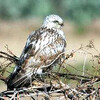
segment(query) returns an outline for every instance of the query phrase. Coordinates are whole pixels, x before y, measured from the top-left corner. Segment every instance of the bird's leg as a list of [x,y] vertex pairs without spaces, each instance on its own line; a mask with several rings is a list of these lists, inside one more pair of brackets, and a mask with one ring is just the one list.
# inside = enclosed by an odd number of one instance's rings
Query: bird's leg
[[30,84],[32,90],[32,75],[30,78]]
[[44,77],[43,79],[44,75],[45,74],[39,74],[40,81],[44,82]]
[[43,73],[39,74],[41,81],[45,83],[45,79],[48,75],[48,78],[51,72],[52,74],[52,70],[53,66],[48,66],[50,67],[44,68],[43,67],[42,72]]
[[44,76],[43,69],[41,68],[36,68],[33,70],[34,76],[34,77],[39,79],[40,81],[44,82],[43,77]]

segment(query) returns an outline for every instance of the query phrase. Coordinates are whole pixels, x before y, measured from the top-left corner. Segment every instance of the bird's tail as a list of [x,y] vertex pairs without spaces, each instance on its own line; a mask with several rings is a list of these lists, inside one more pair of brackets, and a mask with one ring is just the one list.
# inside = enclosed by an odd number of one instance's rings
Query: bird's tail
[[15,88],[26,87],[30,85],[30,83],[33,79],[31,81],[31,77],[33,74],[31,69],[29,72],[26,72],[26,70],[21,68],[21,62],[19,58],[17,56],[13,55],[0,51],[0,58],[4,58],[4,59],[8,60],[16,65],[12,73],[6,78],[4,78],[0,76],[1,78],[0,79],[4,81],[7,85],[7,88],[11,90]]
[[20,68],[22,67],[16,66],[14,71],[13,72],[9,77],[7,83],[7,88],[11,90],[15,89],[13,88],[18,88],[16,89],[23,87],[27,87],[31,84],[34,79],[32,78],[33,76],[31,75],[33,75],[32,71],[27,72],[24,70]]

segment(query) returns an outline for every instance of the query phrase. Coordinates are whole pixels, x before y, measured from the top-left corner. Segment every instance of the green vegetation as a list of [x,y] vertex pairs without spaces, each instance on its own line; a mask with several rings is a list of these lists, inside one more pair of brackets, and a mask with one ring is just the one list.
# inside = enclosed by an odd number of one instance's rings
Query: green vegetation
[[93,19],[98,17],[100,14],[100,0],[0,0],[0,18],[4,19],[8,19],[12,20],[12,19],[14,20],[22,18],[38,17],[40,17],[38,18],[43,17],[52,13],[57,14],[61,15],[59,16],[66,18],[64,19],[68,19],[78,24],[79,25],[84,25],[82,26],[89,24]]
[[62,3],[66,5],[65,6],[66,12],[65,10],[67,17],[68,15],[68,18],[74,21],[79,23],[80,24],[84,24],[82,25],[86,24],[85,25],[89,23],[90,22],[92,22],[90,21],[99,16],[100,16],[100,0],[66,0],[66,3]]

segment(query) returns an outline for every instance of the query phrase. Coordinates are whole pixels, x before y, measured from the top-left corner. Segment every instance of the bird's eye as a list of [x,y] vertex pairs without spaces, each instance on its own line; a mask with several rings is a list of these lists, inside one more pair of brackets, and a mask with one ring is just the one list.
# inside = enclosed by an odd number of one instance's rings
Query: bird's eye
[[52,22],[56,23],[60,23],[56,20]]

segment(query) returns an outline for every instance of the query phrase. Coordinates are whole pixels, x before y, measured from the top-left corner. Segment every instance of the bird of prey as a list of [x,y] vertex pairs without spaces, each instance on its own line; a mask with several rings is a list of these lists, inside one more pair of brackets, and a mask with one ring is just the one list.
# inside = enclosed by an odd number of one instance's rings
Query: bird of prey
[[64,33],[62,30],[64,23],[62,19],[62,18],[57,15],[52,14],[52,15],[47,16],[44,21],[41,27],[33,32],[28,36],[26,44],[22,53],[19,59],[19,64],[17,65],[16,66],[14,70],[8,78],[7,85],[8,89],[20,88],[21,87],[26,87],[30,85],[30,79],[33,80],[33,74],[43,74],[43,70],[50,67],[55,65],[55,63],[59,63],[58,62],[64,55],[65,50],[66,46],[66,41]]

